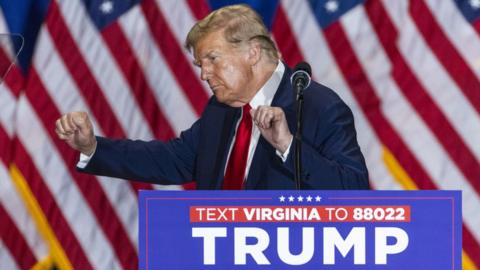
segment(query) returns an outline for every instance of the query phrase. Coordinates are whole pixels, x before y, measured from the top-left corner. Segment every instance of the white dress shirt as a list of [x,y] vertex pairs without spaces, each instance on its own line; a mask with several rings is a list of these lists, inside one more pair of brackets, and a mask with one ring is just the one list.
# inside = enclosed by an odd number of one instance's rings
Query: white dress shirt
[[[283,75],[285,71],[285,66],[280,60],[275,70],[272,75],[265,84],[256,94],[249,103],[252,109],[256,109],[260,106],[270,106],[277,90],[281,82]],[[250,166],[253,159],[253,156],[260,137],[261,133],[258,127],[254,123],[253,126],[250,142],[246,166],[245,176],[244,180],[247,179]],[[284,154],[277,150],[276,153],[285,163],[287,157],[290,150],[291,142],[288,148]],[[235,140],[235,134],[231,144],[227,158],[227,165]],[[242,117],[240,117],[236,124],[236,130],[239,124]],[[226,167],[228,166],[225,166],[224,173],[225,175]]]

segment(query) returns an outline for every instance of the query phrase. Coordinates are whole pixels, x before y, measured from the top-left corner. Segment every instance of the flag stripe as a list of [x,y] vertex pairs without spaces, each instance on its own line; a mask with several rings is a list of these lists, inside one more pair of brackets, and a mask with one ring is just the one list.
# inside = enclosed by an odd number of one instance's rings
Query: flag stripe
[[[36,54],[33,60],[35,69],[43,71],[37,74],[43,83],[48,94],[60,112],[65,113],[71,110],[89,111],[82,96],[81,96],[70,75],[67,71],[62,61],[56,51],[52,49],[53,45],[49,33],[43,28],[40,33],[37,49],[50,52],[43,54]],[[131,188],[131,182],[108,179],[104,177],[98,177],[99,183],[113,206],[114,204],[114,209],[124,225],[131,241],[135,244],[137,237],[135,224],[132,228],[131,213],[136,211],[136,207],[129,207],[130,211],[118,205],[128,203],[136,205],[136,193]],[[102,130],[98,127],[96,119],[91,114],[90,118],[95,128],[96,135],[103,136]],[[123,198],[118,198],[119,191],[123,194]]]
[[[48,151],[52,154],[50,160],[44,160],[42,149],[38,149],[33,142],[26,139],[22,140],[35,162],[47,184],[54,195],[54,199],[61,200],[58,204],[69,223],[82,246],[85,250],[91,244],[98,245],[102,252],[95,253],[86,253],[90,261],[97,268],[108,263],[114,266],[118,263],[116,259],[108,262],[113,256],[110,242],[106,241],[99,225],[95,220],[94,213],[99,217],[103,215],[112,219],[114,229],[118,228],[117,221],[106,206],[104,198],[99,198],[100,190],[97,183],[92,176],[76,173],[71,165],[69,166],[70,172],[65,166],[65,162],[72,165],[78,154],[73,151],[65,144],[57,139],[53,141],[62,155],[60,156],[47,134],[53,135],[53,122],[59,115],[55,113],[55,106],[49,101],[49,96],[43,89],[43,85],[36,75],[36,71],[32,70],[26,93],[35,110],[31,110],[28,103],[20,110],[23,114],[19,115],[18,128],[28,133],[28,129],[34,129],[38,138],[42,140],[44,151]],[[65,187],[54,181],[59,176],[69,184],[74,179],[77,185],[69,185]],[[76,221],[75,213],[72,209],[82,210],[83,222]],[[85,239],[82,235],[96,235],[95,239]],[[59,192],[66,192],[69,197],[59,196]],[[32,122],[34,118],[39,121],[27,125],[26,120]],[[106,213],[98,212],[103,208],[107,209]],[[127,252],[136,252],[131,250],[126,245]],[[84,198],[90,203],[90,207],[85,203]],[[83,197],[78,189],[79,187],[83,192]],[[118,235],[121,240],[126,236]],[[55,170],[51,170],[50,166],[55,166]],[[111,229],[103,227],[106,232]],[[48,132],[42,133],[46,128]],[[20,137],[25,135],[21,133]]]
[[[135,99],[125,79],[98,31],[99,30],[92,22],[83,2],[77,0],[69,2],[62,1],[58,3],[59,14],[57,16],[61,17],[62,26],[78,46],[78,53],[84,59],[85,67],[83,68],[90,70],[91,80],[105,95],[107,104],[115,115],[120,126],[122,137],[136,138],[148,140],[154,136],[148,125],[145,125],[145,119],[140,109],[135,102]],[[111,136],[107,132],[107,136]]]
[[[0,231],[1,239],[6,246],[17,263],[22,269],[27,269],[31,267],[35,264],[36,260],[34,255],[23,236],[17,228],[15,224],[1,204],[0,205]],[[2,181],[9,181],[6,179],[2,179]],[[1,165],[0,166],[0,170],[2,170]]]
[[[7,219],[12,219],[9,221],[4,221],[10,224],[1,230],[0,234],[0,238],[7,237],[4,242],[8,247],[16,246],[10,237],[8,231],[11,226],[12,234],[16,235],[13,239],[18,239],[22,243],[17,244],[20,248],[25,242],[25,248],[21,248],[21,250],[26,249],[25,252],[31,253],[33,258],[38,258],[46,254],[46,248],[43,242],[33,224],[31,217],[23,206],[24,205],[12,184],[8,170],[10,159],[9,152],[12,145],[10,139],[2,127],[2,123],[0,123],[0,145],[4,146],[0,148],[0,206],[5,213]],[[16,259],[21,259],[23,256],[16,256],[23,253],[13,252],[12,253]],[[4,222],[0,217],[0,224]],[[28,253],[26,256],[30,256]]]
[[277,8],[272,27],[272,33],[275,38],[278,47],[282,54],[284,60],[289,66],[293,66],[304,59],[297,44],[295,39],[289,38],[294,36],[293,32],[286,16],[282,5],[279,5]]
[[66,255],[73,266],[77,269],[94,269],[86,257],[85,250],[81,246],[64,216],[57,204],[53,195],[45,184],[43,180],[30,157],[30,154],[24,149],[21,140],[14,139],[15,153],[14,161],[26,179],[27,178],[33,194],[37,200],[43,212],[48,214],[48,219],[52,228],[65,251]]
[[[355,92],[355,95],[366,94],[366,97],[359,97],[358,100],[362,100],[368,98],[372,98],[378,99],[372,89],[362,71],[358,62],[355,58],[354,54],[339,23],[334,23],[326,29],[325,33],[335,56],[342,56],[342,58],[337,58],[340,68],[345,70],[345,74],[349,74],[347,81],[352,85],[351,89]],[[404,152],[411,157],[402,162],[402,155],[398,154],[393,151],[396,157],[399,157],[400,164],[401,163],[405,162],[404,168],[407,172],[412,171],[415,175],[415,183],[422,189],[436,189],[436,188],[429,176],[428,176],[420,165],[416,164],[418,161],[407,151]],[[472,240],[469,244],[465,246],[465,250],[472,256],[478,247],[478,243]],[[368,115],[376,128],[380,127],[379,123],[373,121],[379,121],[380,116],[379,112],[374,112],[375,116],[374,117],[371,112]],[[359,84],[359,78],[363,78],[365,88],[358,88]],[[377,132],[381,138],[386,129],[387,128],[383,128]],[[397,149],[403,146],[399,143],[395,143],[393,149]],[[338,49],[342,51],[342,54],[334,51]],[[420,171],[424,174],[419,177],[418,174]],[[349,59],[345,59],[346,55],[350,55]],[[394,136],[384,136],[391,139]],[[381,140],[388,144],[388,139],[386,140]],[[464,231],[468,231],[468,228],[464,227]],[[389,131],[389,133],[396,134],[392,132]],[[478,203],[474,203],[474,205],[478,205]]]
[[479,114],[480,112],[480,82],[477,77],[464,61],[459,53],[446,36],[444,32],[437,23],[429,9],[424,2],[424,0],[417,1],[412,1],[409,6],[409,11],[418,28],[419,29],[433,52],[459,86],[468,99],[476,109]]
[[[321,83],[330,87],[336,91],[355,113],[355,123],[356,129],[363,131],[357,133],[357,138],[361,146],[366,147],[370,151],[364,151],[364,155],[369,171],[370,183],[372,188],[387,189],[399,189],[398,183],[393,179],[384,163],[377,161],[382,160],[383,150],[384,146],[375,135],[372,128],[363,114],[342,77],[341,73],[336,64],[320,31],[318,31],[317,23],[307,2],[301,1],[288,1],[282,1],[282,9],[283,9],[292,29],[294,40],[298,41],[298,46],[302,53],[312,66],[312,76]],[[313,48],[311,44],[317,44]]]
[[474,156],[455,130],[450,124],[444,115],[435,104],[420,83],[393,42],[391,40],[397,40],[398,33],[393,25],[380,1],[369,1],[365,6],[368,16],[387,55],[392,63],[392,75],[395,81],[411,104],[416,108],[417,113],[421,116],[443,146],[451,158],[467,178],[478,193],[480,193],[480,182],[476,181],[480,178],[480,169]]
[[[123,267],[128,269],[136,267],[137,263],[137,259],[136,250],[127,236],[127,234],[117,215],[100,185],[97,181],[94,176],[75,172],[73,166],[67,166],[72,179],[77,185],[83,195],[82,197],[88,202],[89,208],[97,218],[98,223],[111,243],[119,243],[116,245],[111,245]],[[35,71],[32,70],[29,82],[27,88],[27,96],[30,100],[32,105],[43,124],[47,133],[51,138],[55,137],[53,128],[47,128],[61,116],[55,105],[43,87],[43,84],[37,76]],[[55,138],[53,142],[67,164],[74,164],[78,157],[76,152],[72,151],[64,142]]]
[[[478,244],[478,240],[476,241],[470,230],[463,224],[462,229],[462,245],[464,249],[469,256],[470,259],[474,262],[477,267],[480,267],[480,256],[478,256],[480,253],[480,245]],[[477,228],[473,228],[473,230],[478,230],[478,226]]]
[[2,147],[0,147],[0,161],[3,161],[4,164],[8,165],[10,161],[11,149],[10,147],[6,147],[10,145],[10,138],[5,131],[2,125],[4,123],[0,122],[0,145],[4,146]]
[[[96,118],[100,124],[106,136],[125,138],[125,134],[120,123],[112,110],[110,105],[97,82],[79,50],[72,36],[63,19],[58,6],[53,0],[46,20],[46,24],[56,50],[62,57],[64,63],[75,82]],[[135,192],[142,189],[151,189],[151,185],[147,184],[131,182],[131,186]],[[149,134],[146,138],[152,138]]]
[[480,36],[480,19],[479,19],[473,24],[474,28],[479,36]]
[[143,16],[140,7],[135,7],[127,14],[119,19],[119,23],[130,42],[133,48],[145,48],[142,50],[135,50],[134,52],[147,78],[149,84],[152,89],[156,89],[155,95],[158,105],[168,112],[177,112],[181,108],[182,113],[169,113],[167,116],[177,136],[197,119],[197,115],[174,76],[172,70],[166,68],[168,65],[163,57],[161,52],[157,47],[147,22]]
[[16,270],[16,269],[20,269],[16,261],[12,256],[10,253],[9,249],[6,247],[1,238],[0,240],[0,250],[2,250],[2,252],[0,252],[0,262],[2,263],[2,267],[5,267],[5,269]]
[[[401,92],[391,83],[389,85],[388,79],[378,79],[381,78],[389,78],[388,74],[384,75],[381,74],[389,71],[383,67],[389,66],[387,57],[380,53],[384,51],[375,42],[376,38],[364,33],[371,33],[374,31],[366,27],[368,24],[367,16],[361,6],[342,18],[342,22],[346,25],[363,25],[362,30],[355,31],[357,38],[353,41],[352,33],[351,29],[346,29],[351,43],[355,42],[356,46],[356,53],[363,65],[365,70],[369,70],[370,79],[376,89],[382,89],[381,93],[385,93],[389,96],[380,97],[387,103],[390,104],[386,113],[406,142],[415,149],[419,149],[423,147],[428,148],[431,155],[426,155],[424,151],[417,151],[413,154],[424,164],[427,171],[433,178],[434,182],[438,188],[445,189],[460,189],[464,191],[464,198],[469,198],[464,201],[463,207],[465,222],[470,228],[474,228],[478,225],[475,220],[470,218],[469,212],[475,211],[476,205],[480,204],[480,200],[466,180],[450,160],[443,158],[447,156],[435,141],[429,133],[427,128],[415,117],[416,113],[408,104],[403,96],[396,94]],[[443,168],[446,172],[444,176],[435,174],[439,166],[443,166]],[[409,115],[408,125],[405,125],[402,114]],[[449,179],[457,179],[457,181],[452,181]],[[374,50],[377,54],[371,54]],[[416,136],[409,136],[412,134],[416,134]]]
[[121,127],[116,117],[110,108],[102,90],[100,89],[85,61],[80,53],[77,45],[73,39],[61,16],[59,9],[55,1],[52,1],[49,10],[46,20],[46,25],[54,42],[55,49],[62,57],[67,68],[90,106],[90,108],[98,120],[107,136],[120,137],[124,137]]
[[2,180],[0,183],[0,204],[11,218],[17,229],[23,237],[32,253],[35,258],[41,258],[47,255],[48,252],[45,241],[40,235],[38,230],[30,213],[28,212],[25,200],[21,197],[15,184],[9,173],[8,165],[3,166],[0,162],[0,176]]
[[[3,147],[0,148],[0,219],[0,240],[5,246],[3,250],[8,250],[10,255],[9,258],[12,262],[24,269],[30,268],[35,263],[35,258],[23,235],[19,230],[3,206],[7,190],[5,186],[9,180],[7,170],[4,166],[4,164],[8,166],[9,162],[10,146],[9,148],[10,139],[2,127],[2,123],[0,121],[0,143]],[[5,258],[1,258],[0,262],[4,263]]]
[[161,108],[155,103],[155,99],[152,93],[153,91],[149,86],[140,66],[134,54],[130,45],[117,22],[114,22],[107,27],[102,31],[102,35],[124,75],[127,79],[138,104],[142,110],[147,121],[156,138],[164,140],[172,138],[175,135],[170,125],[167,121]]
[[454,1],[443,1],[439,2],[435,0],[427,0],[425,3],[434,17],[436,18],[436,22],[444,32],[448,39],[459,53],[462,57],[462,59],[477,76],[480,76],[480,66],[476,60],[480,58],[480,51],[475,49],[480,47],[480,39],[476,33],[474,27],[465,17]]
[[196,19],[199,20],[207,16],[210,11],[210,8],[206,0],[187,0],[188,5],[189,5],[191,10],[195,16]]
[[[422,34],[418,30],[413,21],[409,16],[402,16],[401,14],[408,14],[408,7],[404,5],[398,4],[396,5],[384,5],[389,13],[389,15],[399,32],[398,48],[411,69],[416,75],[422,85],[432,99],[448,120],[449,122],[475,156],[476,158],[480,158],[480,145],[472,134],[480,132],[480,117],[475,109],[464,95],[436,57],[432,52],[424,40]],[[462,108],[462,113],[460,113],[458,108]],[[468,119],[463,115],[469,115]],[[403,8],[404,12],[399,12]]]
[[204,107],[208,101],[208,97],[203,88],[198,78],[193,71],[184,54],[180,46],[176,42],[171,30],[170,30],[164,17],[153,0],[144,0],[141,5],[143,13],[149,25],[152,34],[158,46],[162,52],[170,69],[171,69],[178,82],[181,86],[198,116],[202,114]]
[[407,148],[405,144],[385,118],[379,107],[381,103],[379,98],[376,94],[362,69],[344,32],[338,22],[331,25],[324,31],[327,42],[340,68],[345,76],[345,78],[356,99],[362,107],[362,109],[374,128],[378,136],[381,140],[394,154],[404,169],[416,180],[418,185],[425,189],[435,189],[435,185],[429,180],[430,178],[418,161]]
[[[185,47],[185,40],[196,21],[195,15],[192,13],[190,8],[185,0],[175,1],[169,1],[155,0],[159,11],[163,15],[165,22],[172,31],[171,32],[178,46],[182,51],[196,79],[200,78],[200,69],[193,64],[193,51],[189,52]],[[212,94],[207,82],[200,80],[201,85],[208,97]]]
[[[65,224],[72,232],[80,245],[79,249],[84,250],[88,261],[96,269],[106,267],[107,262],[112,267],[119,267],[117,259],[109,263],[113,256],[113,252],[101,229],[95,219],[91,209],[87,205],[75,184],[71,184],[72,180],[56,150],[45,133],[44,133],[41,121],[29,103],[24,97],[19,100],[19,105],[21,109],[19,115],[18,127],[26,132],[31,132],[36,131],[37,141],[42,143],[42,148],[39,149],[34,141],[28,140],[27,135],[23,134],[19,134],[19,138],[31,157],[43,180],[43,184],[47,185],[51,197],[59,208],[67,223]],[[50,159],[46,160],[43,157],[43,151],[49,151],[53,154]],[[95,253],[87,252],[90,246],[96,246],[99,250]],[[66,184],[58,183],[58,179],[66,180]],[[50,214],[49,206],[42,211]],[[59,229],[53,224],[51,224],[55,231]],[[37,122],[26,121],[31,118]],[[45,198],[39,197],[39,201],[43,201]],[[53,220],[54,223],[56,218],[49,215]],[[78,213],[83,217],[79,219]],[[76,256],[75,251],[71,255]],[[37,198],[40,194],[35,194]],[[54,166],[55,170],[51,169]]]
[[[14,95],[12,96],[18,97],[23,88],[24,80],[24,79],[19,68],[15,65],[9,70],[8,74],[5,74],[4,81],[5,79],[4,83],[8,84],[10,89],[10,92]],[[7,54],[4,50],[0,48],[0,62],[9,61],[11,61]]]

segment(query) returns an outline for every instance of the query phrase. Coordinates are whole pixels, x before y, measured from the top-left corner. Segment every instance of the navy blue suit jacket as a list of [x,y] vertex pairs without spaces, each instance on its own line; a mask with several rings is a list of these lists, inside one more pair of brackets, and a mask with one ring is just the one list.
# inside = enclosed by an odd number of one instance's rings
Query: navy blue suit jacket
[[[113,140],[99,137],[96,151],[86,168],[79,171],[90,173],[162,184],[181,184],[196,180],[197,189],[221,189],[227,155],[235,130],[235,124],[240,116],[240,110],[220,103],[212,96],[200,119],[188,129],[182,132],[180,137],[167,142],[151,141]],[[343,101],[330,89],[313,81],[305,92],[302,154],[303,176],[302,189],[369,189],[368,174],[364,159],[357,142],[352,113]],[[294,176],[294,141],[287,159],[284,163],[276,154],[275,150],[261,135],[253,157],[246,184],[246,189],[295,189]],[[292,134],[296,133],[295,96],[290,81],[291,70],[287,68],[271,105],[281,107],[284,111]]]

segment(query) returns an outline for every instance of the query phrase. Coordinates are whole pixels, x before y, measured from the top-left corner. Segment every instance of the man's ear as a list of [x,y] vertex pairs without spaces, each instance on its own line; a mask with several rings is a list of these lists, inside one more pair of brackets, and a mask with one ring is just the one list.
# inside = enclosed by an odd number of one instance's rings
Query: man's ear
[[249,61],[252,66],[256,65],[261,59],[261,55],[262,51],[260,43],[254,40],[250,42],[250,44],[248,52]]

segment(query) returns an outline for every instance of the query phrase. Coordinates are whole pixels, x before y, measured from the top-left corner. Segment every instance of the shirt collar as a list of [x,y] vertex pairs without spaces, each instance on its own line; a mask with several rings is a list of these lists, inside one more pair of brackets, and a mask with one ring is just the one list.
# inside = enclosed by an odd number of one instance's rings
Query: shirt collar
[[256,110],[258,106],[265,105],[270,106],[283,77],[284,71],[285,73],[285,68],[284,64],[280,61],[278,61],[277,67],[271,76],[268,80],[260,89],[252,99],[249,103],[251,107]]

